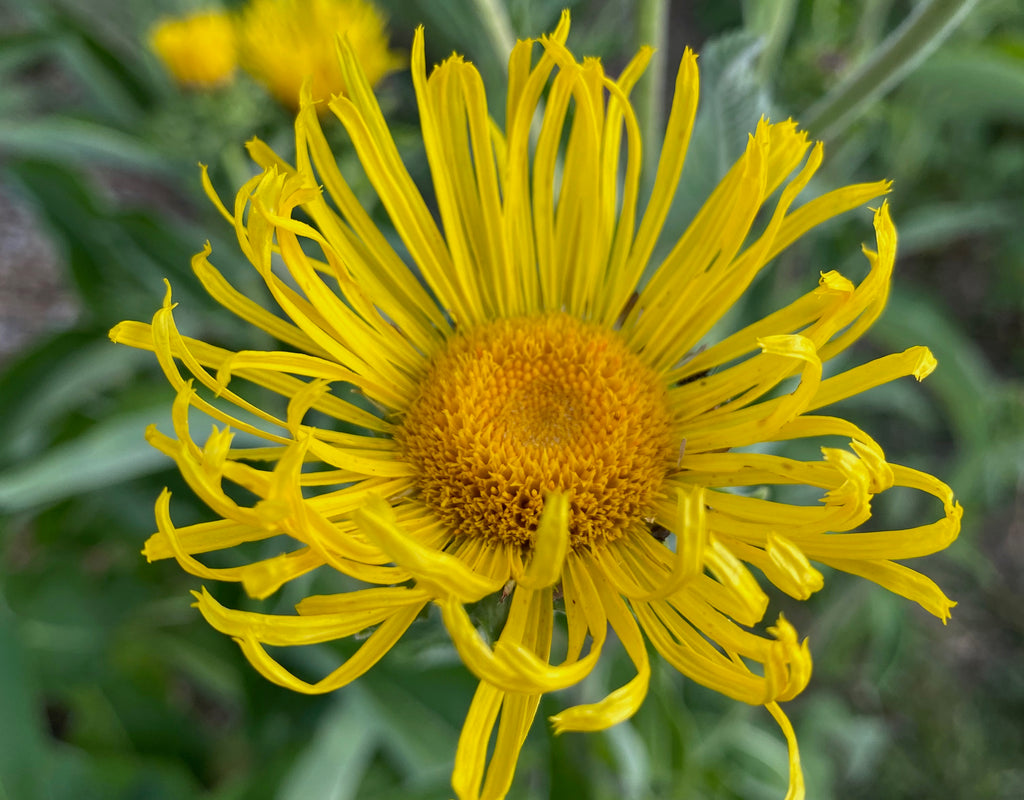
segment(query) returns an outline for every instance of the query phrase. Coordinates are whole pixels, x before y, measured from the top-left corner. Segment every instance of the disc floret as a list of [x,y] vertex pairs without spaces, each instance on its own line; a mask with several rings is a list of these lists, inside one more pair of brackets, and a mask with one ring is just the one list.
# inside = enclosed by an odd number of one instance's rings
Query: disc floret
[[672,464],[673,438],[665,391],[653,372],[610,330],[558,313],[494,321],[455,337],[433,362],[406,414],[399,437],[409,461],[416,467],[421,497],[456,533],[525,546],[531,542],[547,493],[566,492],[570,499],[570,543],[575,549],[617,539],[631,526],[640,525]]

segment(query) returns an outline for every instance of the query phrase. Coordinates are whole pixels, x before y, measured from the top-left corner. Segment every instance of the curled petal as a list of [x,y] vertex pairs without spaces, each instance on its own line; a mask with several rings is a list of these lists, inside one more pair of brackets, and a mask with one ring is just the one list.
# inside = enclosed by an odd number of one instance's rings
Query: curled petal
[[[476,630],[462,605],[457,599],[450,597],[439,602],[445,625],[464,663],[480,679],[506,691],[524,693],[542,693],[566,688],[579,682],[592,670],[600,654],[600,649],[596,644],[585,658],[556,667],[543,661],[519,643],[503,637],[492,650]],[[528,590],[517,588],[517,595]]]
[[767,608],[769,599],[748,569],[716,537],[711,537],[705,552],[705,560],[709,569],[719,582],[737,602],[731,612],[740,624],[753,625],[762,619]]
[[604,578],[594,558],[569,561],[574,578],[581,589],[584,607],[596,604],[596,608],[602,608],[608,622],[621,640],[638,674],[626,684],[615,690],[598,702],[568,708],[550,718],[556,735],[568,731],[592,731],[603,730],[631,717],[639,708],[647,694],[650,677],[650,665],[640,628],[624,602]]
[[[250,637],[262,643],[274,646],[291,646],[321,643],[351,636],[391,618],[396,612],[413,607],[421,610],[427,600],[413,592],[404,596],[392,596],[391,602],[378,602],[373,605],[355,602],[346,614],[328,614],[297,616],[270,615],[229,609],[217,602],[204,588],[202,592],[194,592],[195,604],[209,624],[222,633],[239,638]],[[381,597],[377,594],[373,599],[381,601]]]
[[316,683],[310,683],[297,677],[269,655],[260,641],[249,633],[235,639],[247,659],[262,675],[275,684],[304,694],[318,694],[333,691],[344,686],[359,677],[375,665],[397,642],[416,618],[425,604],[417,604],[402,608],[389,617],[365,640],[357,651],[345,663]]
[[[209,568],[193,557],[182,543],[178,532],[170,518],[169,507],[171,493],[165,489],[156,501],[155,514],[159,531],[151,540],[160,537],[160,541],[169,548],[172,555],[186,572],[205,579],[236,582],[242,582],[249,594],[258,598],[267,596],[286,582],[310,572],[323,564],[323,560],[307,547],[250,564],[235,567],[221,568]],[[260,530],[257,538],[262,539],[268,536],[267,530]]]
[[677,490],[677,505],[675,517],[671,529],[676,535],[676,548],[670,574],[650,592],[639,591],[629,594],[630,600],[643,600],[662,599],[677,592],[703,572],[708,535],[704,497],[704,488],[700,486],[680,486]]
[[768,628],[767,632],[776,638],[769,650],[770,656],[765,665],[765,673],[766,683],[769,688],[767,700],[790,700],[805,689],[811,677],[812,663],[807,640],[799,643],[795,628],[780,614],[775,625]]
[[356,523],[369,540],[390,556],[395,563],[410,572],[420,586],[438,598],[451,598],[455,604],[474,602],[500,589],[504,583],[483,577],[459,559],[448,554],[422,545],[401,531],[395,520],[394,509],[385,501],[378,497],[368,500],[365,506],[353,514]]
[[822,364],[812,340],[800,335],[777,335],[762,338],[758,342],[763,352],[802,361],[806,364],[798,387],[789,395],[783,398],[764,422],[765,428],[773,432],[786,422],[802,413],[808,406],[820,384],[822,372]]
[[727,540],[727,546],[736,556],[759,568],[773,584],[790,596],[800,600],[805,600],[824,586],[824,579],[821,573],[811,565],[803,551],[788,539],[774,532],[769,532],[763,549],[747,543],[735,540]]

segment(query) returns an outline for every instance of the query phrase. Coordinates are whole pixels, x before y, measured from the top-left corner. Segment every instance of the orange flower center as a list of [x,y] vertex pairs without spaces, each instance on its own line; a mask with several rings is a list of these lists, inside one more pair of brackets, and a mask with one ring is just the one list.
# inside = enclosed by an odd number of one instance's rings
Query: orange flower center
[[434,360],[409,407],[397,438],[417,472],[421,499],[458,534],[525,546],[531,543],[547,493],[556,490],[570,494],[570,539],[572,547],[593,546],[619,538],[630,526],[640,524],[678,452],[678,441],[673,439],[665,389],[654,372],[626,347],[616,333],[560,313],[494,321],[452,338],[445,350]]

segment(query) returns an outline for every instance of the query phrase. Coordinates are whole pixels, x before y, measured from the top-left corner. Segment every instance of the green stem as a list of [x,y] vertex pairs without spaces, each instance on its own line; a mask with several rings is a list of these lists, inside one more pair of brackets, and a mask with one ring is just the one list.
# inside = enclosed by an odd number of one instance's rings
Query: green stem
[[663,134],[669,19],[669,0],[639,0],[637,10],[637,46],[652,46],[655,51],[645,77],[636,88],[635,104],[644,148],[644,171],[646,184],[652,183],[660,151],[660,145]]
[[825,139],[834,138],[853,122],[869,103],[883,95],[900,82],[948,36],[975,4],[976,0],[933,0],[920,5],[912,15],[884,41],[874,55],[846,76],[829,93],[800,116],[803,124],[815,137]]
[[483,25],[488,37],[497,56],[497,60],[507,72],[508,56],[515,44],[516,38],[507,9],[501,0],[471,0],[479,19]]
[[744,27],[749,30],[763,37],[764,45],[758,61],[758,73],[763,84],[768,85],[774,80],[787,43],[791,34],[796,15],[798,0],[776,0],[767,3],[762,0],[749,0],[744,6]]

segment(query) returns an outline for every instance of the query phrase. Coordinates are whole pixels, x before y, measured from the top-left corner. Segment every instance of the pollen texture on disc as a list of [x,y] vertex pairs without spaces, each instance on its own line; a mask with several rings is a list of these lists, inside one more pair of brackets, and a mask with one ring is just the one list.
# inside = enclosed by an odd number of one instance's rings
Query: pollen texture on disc
[[556,490],[570,494],[570,544],[575,548],[598,545],[619,538],[630,526],[639,525],[676,455],[665,389],[654,372],[611,331],[560,313],[493,321],[454,337],[433,361],[406,413],[397,438],[416,471],[421,499],[457,534],[526,546],[531,544],[546,494]]

